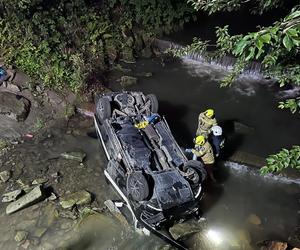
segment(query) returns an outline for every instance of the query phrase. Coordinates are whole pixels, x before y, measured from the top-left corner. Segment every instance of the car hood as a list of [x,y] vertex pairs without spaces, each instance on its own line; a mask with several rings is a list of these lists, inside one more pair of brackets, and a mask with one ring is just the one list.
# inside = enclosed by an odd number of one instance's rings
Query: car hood
[[173,170],[169,171],[165,171],[156,173],[152,175],[155,183],[154,187],[154,191],[158,202],[159,202],[162,209],[169,209],[194,200],[194,196],[189,183],[180,174],[177,170]]

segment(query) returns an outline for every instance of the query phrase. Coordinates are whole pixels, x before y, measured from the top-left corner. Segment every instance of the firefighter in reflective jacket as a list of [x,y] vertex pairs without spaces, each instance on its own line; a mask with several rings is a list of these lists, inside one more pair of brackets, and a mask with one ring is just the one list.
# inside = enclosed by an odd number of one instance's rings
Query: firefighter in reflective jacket
[[196,133],[196,135],[204,135],[206,139],[207,138],[211,131],[211,128],[216,125],[217,125],[217,122],[214,116],[214,111],[213,109],[209,109],[199,114],[199,119],[198,117],[199,122],[198,123],[198,127]]
[[216,181],[213,175],[212,169],[215,161],[213,150],[210,144],[205,138],[203,135],[198,135],[194,140],[195,145],[193,149],[191,151],[193,154],[193,160],[197,160],[198,157],[200,157],[205,166],[205,168],[212,181]]

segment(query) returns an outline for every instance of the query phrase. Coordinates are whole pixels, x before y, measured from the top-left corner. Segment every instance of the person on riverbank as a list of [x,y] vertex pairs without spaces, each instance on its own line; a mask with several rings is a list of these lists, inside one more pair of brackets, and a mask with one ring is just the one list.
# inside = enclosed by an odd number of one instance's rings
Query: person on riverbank
[[193,154],[193,160],[197,160],[198,158],[202,158],[201,159],[204,164],[206,170],[212,181],[216,182],[215,178],[214,178],[212,170],[215,160],[213,151],[212,147],[204,135],[198,135],[194,140],[194,142],[195,144],[193,149],[187,149],[186,152],[192,152]]
[[0,66],[0,84],[1,84],[6,80],[7,76],[6,70],[4,68]]
[[8,67],[8,68],[2,65],[0,65],[0,86],[3,83],[7,82],[11,82],[15,77],[16,73],[16,71],[12,69],[12,66]]
[[205,138],[208,138],[209,135],[212,127],[217,125],[217,122],[214,116],[214,110],[212,109],[207,109],[207,110],[199,114],[198,123],[198,127],[196,132],[196,136],[201,135],[205,136]]
[[216,125],[211,128],[211,132],[208,139],[212,146],[214,153],[216,157],[219,157],[221,150],[224,146],[224,144],[225,140],[223,136],[223,132],[221,127],[217,125]]

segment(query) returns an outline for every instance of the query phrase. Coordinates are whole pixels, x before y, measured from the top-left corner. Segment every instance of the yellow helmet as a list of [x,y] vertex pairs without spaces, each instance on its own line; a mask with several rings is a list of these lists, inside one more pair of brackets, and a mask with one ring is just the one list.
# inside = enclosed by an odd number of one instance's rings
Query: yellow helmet
[[205,112],[205,113],[208,118],[212,118],[214,115],[214,110],[212,109],[207,109]]
[[195,143],[196,145],[200,145],[200,146],[204,145],[205,141],[205,137],[202,135],[200,135],[195,138]]

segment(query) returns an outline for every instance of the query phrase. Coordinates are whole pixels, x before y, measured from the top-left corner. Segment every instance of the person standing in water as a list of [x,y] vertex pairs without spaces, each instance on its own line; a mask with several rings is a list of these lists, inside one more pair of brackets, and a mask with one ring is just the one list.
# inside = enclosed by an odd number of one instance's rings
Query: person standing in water
[[203,163],[208,174],[213,182],[217,182],[216,181],[213,175],[213,166],[215,162],[214,154],[213,151],[212,147],[208,141],[206,139],[204,135],[198,135],[194,140],[194,142],[195,144],[193,149],[187,149],[186,152],[190,152],[193,153],[193,160],[198,160],[196,159],[201,158],[201,160]]
[[217,125],[217,122],[214,116],[214,110],[212,109],[207,109],[207,110],[199,114],[198,121],[198,127],[196,132],[196,136],[201,135],[205,136],[205,138],[208,138],[209,135],[212,127]]

